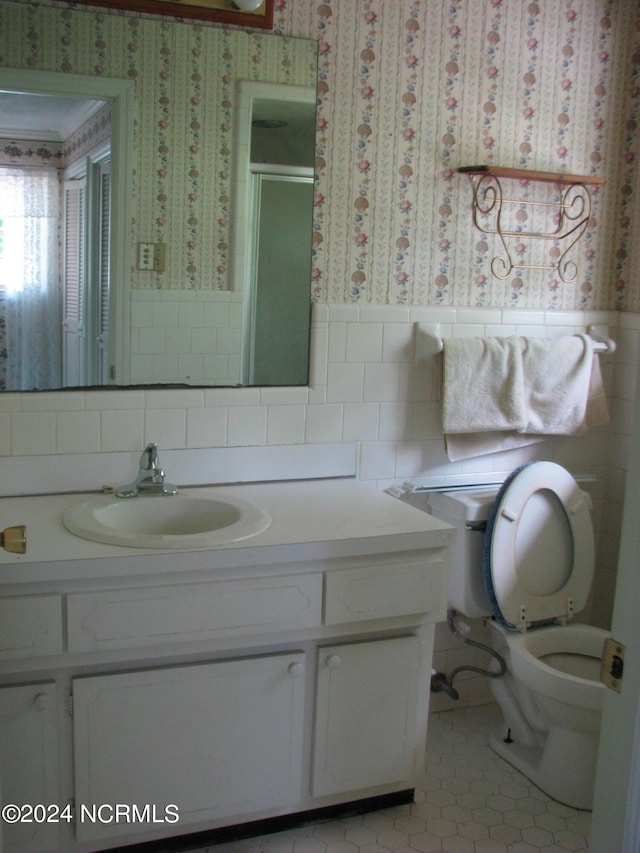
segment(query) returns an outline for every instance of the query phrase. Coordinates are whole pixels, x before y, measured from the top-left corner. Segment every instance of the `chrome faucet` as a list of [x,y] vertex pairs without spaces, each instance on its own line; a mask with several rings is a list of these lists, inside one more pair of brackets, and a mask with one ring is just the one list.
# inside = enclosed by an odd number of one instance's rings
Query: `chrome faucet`
[[165,481],[165,474],[159,463],[156,443],[152,442],[146,446],[139,460],[139,471],[135,480],[130,484],[118,487],[115,492],[115,496],[119,498],[126,498],[135,497],[140,494],[149,495],[174,495],[178,493],[178,487]]

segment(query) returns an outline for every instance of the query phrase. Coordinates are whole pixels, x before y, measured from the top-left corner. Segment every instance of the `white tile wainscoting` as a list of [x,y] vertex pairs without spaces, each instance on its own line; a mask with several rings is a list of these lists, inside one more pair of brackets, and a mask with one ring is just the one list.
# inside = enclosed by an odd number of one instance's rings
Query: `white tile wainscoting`
[[219,385],[236,385],[240,374],[240,362],[242,343],[242,298],[240,293],[228,290],[218,291],[133,289],[131,293],[132,305],[131,328],[131,382],[149,384],[159,382],[180,383],[189,375],[191,384],[203,383]]
[[[211,482],[224,482],[232,477],[229,458],[250,457],[256,480],[277,477],[279,459],[288,458],[290,448],[313,455],[315,445],[350,445],[345,451],[349,456],[353,444],[358,476],[383,488],[410,479],[423,485],[482,481],[499,478],[529,458],[551,458],[575,472],[597,476],[595,518],[600,540],[591,619],[598,624],[607,624],[613,596],[631,414],[640,349],[640,315],[613,312],[334,304],[313,305],[310,386],[290,388],[213,388],[93,390],[0,395],[0,471],[4,494],[11,494],[23,477],[31,481],[42,468],[43,459],[95,475],[97,489],[103,482],[100,460],[109,466],[111,453],[122,459],[135,459],[146,441],[156,440],[162,452],[216,450],[216,464],[211,466]],[[443,336],[518,334],[544,336],[581,332],[591,324],[608,324],[617,346],[615,354],[601,356],[611,418],[611,423],[580,438],[554,439],[520,450],[451,464],[444,453],[440,409],[440,374],[438,356],[419,364],[414,359],[414,327],[416,323],[440,323]],[[442,633],[440,649],[457,655]]]
[[444,336],[525,334],[541,336],[583,332],[590,323],[607,323],[619,346],[614,356],[601,356],[613,415],[610,430],[600,430],[580,439],[544,442],[544,455],[561,454],[564,459],[584,459],[586,443],[593,466],[607,465],[608,432],[616,433],[618,451],[612,460],[620,465],[626,456],[619,438],[628,434],[629,408],[634,395],[635,369],[640,351],[640,316],[612,312],[544,311],[333,304],[313,305],[310,387],[250,388],[114,389],[107,391],[66,391],[30,394],[6,393],[0,396],[0,454],[19,457],[44,454],[93,453],[136,450],[151,436],[165,449],[288,445],[356,441],[360,444],[359,477],[386,483],[409,477],[435,481],[445,478],[475,477],[494,470],[510,470],[522,454],[503,454],[462,463],[449,464],[443,451],[438,360],[414,363],[414,322],[439,322]]

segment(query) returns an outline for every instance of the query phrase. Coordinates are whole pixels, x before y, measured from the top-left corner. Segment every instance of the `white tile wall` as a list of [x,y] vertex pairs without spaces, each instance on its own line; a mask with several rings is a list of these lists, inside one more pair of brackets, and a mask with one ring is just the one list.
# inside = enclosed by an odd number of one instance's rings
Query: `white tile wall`
[[[121,390],[27,394],[8,393],[0,396],[0,449],[8,456],[137,450],[145,440],[157,440],[165,449],[349,441],[360,442],[360,477],[385,482],[407,477],[438,482],[446,477],[454,481],[510,469],[535,454],[583,464],[598,473],[609,464],[608,452],[614,469],[623,473],[640,346],[640,316],[601,312],[558,312],[381,306],[337,305],[314,305],[310,387],[298,388],[190,388],[171,390]],[[433,358],[417,364],[414,359],[414,322],[439,322],[443,335],[533,333],[541,335],[557,335],[584,330],[591,322],[607,322],[620,342],[615,357],[604,357],[606,384],[611,400],[611,429],[595,431],[581,439],[556,439],[530,449],[451,464],[443,452],[439,394],[440,380],[439,359]]]
[[[447,623],[441,623],[436,626],[435,647],[432,669],[449,675],[459,667],[473,666],[483,669],[488,669],[492,659],[490,655],[479,649],[465,645],[451,632]],[[447,710],[466,705],[475,705],[492,701],[489,678],[478,673],[466,670],[457,674],[453,680],[453,685],[460,695],[458,700],[451,699],[445,692],[432,693],[430,700],[430,712]],[[471,630],[468,636],[474,641],[490,645],[491,641],[488,627],[479,619],[467,620]]]
[[131,339],[131,383],[138,384],[159,382],[228,385],[240,383],[242,306],[240,294],[232,291],[132,290],[131,295],[132,306]]
[[[358,442],[358,476],[383,488],[409,479],[425,485],[495,479],[531,458],[552,458],[577,473],[593,474],[598,478],[595,515],[599,529],[599,566],[594,587],[592,620],[601,625],[608,622],[614,588],[631,414],[640,355],[640,315],[605,312],[558,312],[438,307],[330,305],[314,305],[312,331],[311,380],[309,388],[193,388],[170,390],[121,390],[0,395],[0,455],[18,460],[47,454],[100,454],[115,451],[139,451],[147,440],[156,440],[163,449],[279,447],[321,443]],[[557,335],[584,331],[590,323],[607,323],[619,346],[614,356],[601,356],[611,415],[611,427],[593,431],[580,439],[553,439],[522,450],[451,464],[444,453],[440,409],[440,373],[438,357],[414,363],[414,322],[439,323],[443,335]],[[154,322],[175,322],[173,307],[159,301],[154,304]],[[445,645],[439,651],[453,652]]]

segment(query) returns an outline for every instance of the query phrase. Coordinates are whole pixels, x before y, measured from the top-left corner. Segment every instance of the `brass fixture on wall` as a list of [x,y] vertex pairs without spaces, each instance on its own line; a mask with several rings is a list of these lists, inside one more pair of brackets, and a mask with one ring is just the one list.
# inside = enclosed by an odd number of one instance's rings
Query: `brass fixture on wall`
[[[577,279],[578,265],[568,255],[585,231],[591,218],[591,195],[587,187],[604,185],[606,180],[600,177],[554,173],[484,165],[476,166],[458,167],[457,172],[469,175],[473,188],[472,213],[475,227],[485,233],[499,235],[504,250],[503,256],[496,254],[491,260],[491,271],[496,278],[503,280],[509,276],[514,268],[521,269],[556,270],[562,282],[569,283]],[[501,180],[552,183],[560,188],[560,198],[552,200],[534,200],[526,198],[504,198]],[[536,240],[561,242],[569,240],[564,250],[554,249],[558,256],[553,263],[525,263],[514,257],[514,251],[519,254],[521,241]],[[526,208],[548,209],[551,227],[544,226],[529,230],[519,223],[515,228],[509,214],[517,205],[516,222],[526,222],[530,218]],[[520,241],[515,249],[511,242],[511,238]]]
[[26,541],[26,525],[14,525],[6,528],[0,532],[0,547],[9,552],[22,554],[26,553],[27,542]]

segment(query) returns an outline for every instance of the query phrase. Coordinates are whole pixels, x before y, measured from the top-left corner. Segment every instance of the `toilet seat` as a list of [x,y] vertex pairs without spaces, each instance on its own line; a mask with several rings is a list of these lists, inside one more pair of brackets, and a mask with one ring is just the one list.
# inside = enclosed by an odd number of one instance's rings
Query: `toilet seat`
[[485,585],[494,616],[506,627],[524,630],[533,625],[565,619],[584,608],[591,585],[594,561],[594,543],[589,507],[577,483],[566,470],[555,463],[542,461],[529,463],[515,470],[506,480],[497,496],[488,519],[483,548],[483,569]]

